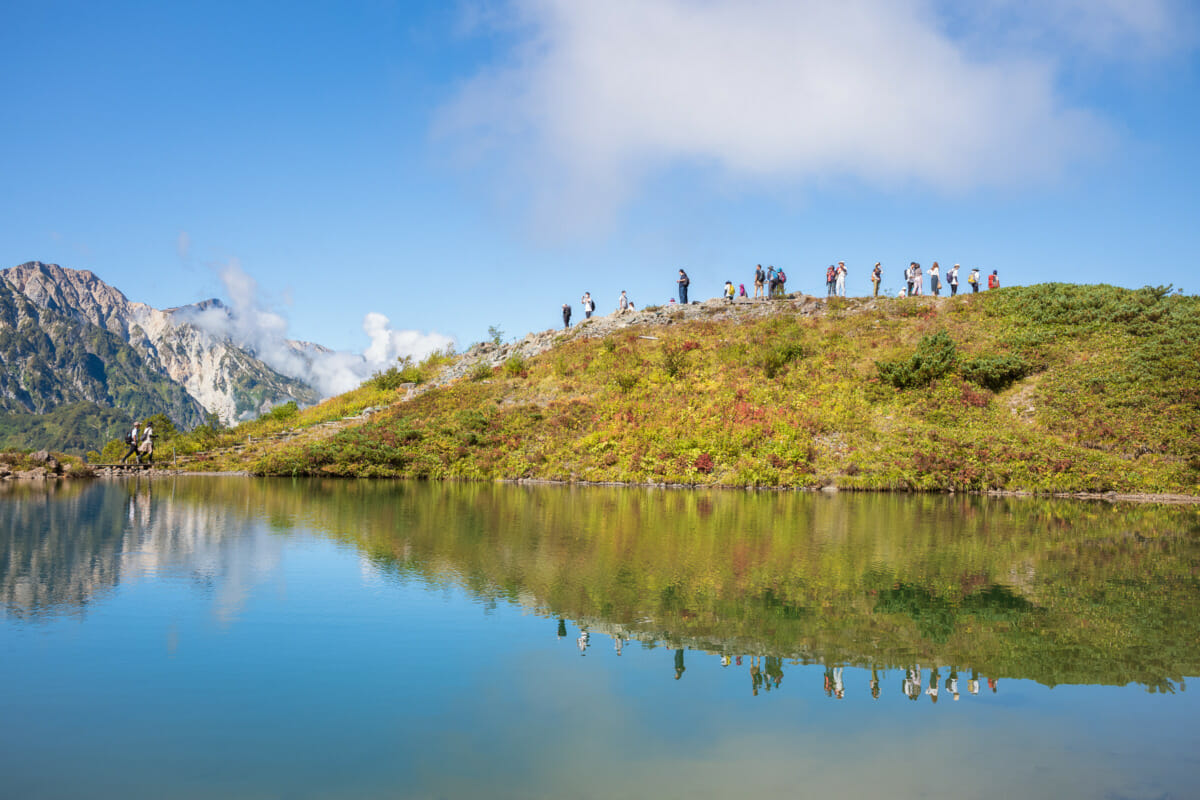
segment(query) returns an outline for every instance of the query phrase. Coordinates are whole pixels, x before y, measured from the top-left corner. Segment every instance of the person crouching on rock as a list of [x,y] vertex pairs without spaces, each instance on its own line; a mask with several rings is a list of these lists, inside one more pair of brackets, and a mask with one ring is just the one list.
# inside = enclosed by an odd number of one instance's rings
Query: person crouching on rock
[[130,432],[125,436],[125,442],[129,449],[120,459],[120,463],[124,464],[130,455],[134,455],[138,463],[141,463],[141,459],[138,453],[140,442],[140,431],[138,423],[135,421]]

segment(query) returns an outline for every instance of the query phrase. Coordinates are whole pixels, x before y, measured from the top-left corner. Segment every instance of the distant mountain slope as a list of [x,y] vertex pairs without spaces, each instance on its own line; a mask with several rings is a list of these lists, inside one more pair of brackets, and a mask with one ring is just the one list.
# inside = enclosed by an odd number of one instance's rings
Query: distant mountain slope
[[39,307],[5,280],[0,280],[0,411],[44,413],[70,403],[89,402],[139,418],[162,412],[183,427],[191,427],[204,420],[204,408],[179,385],[135,348],[114,333],[52,307]]
[[[193,323],[196,313],[222,309],[218,300],[162,311],[142,303],[130,301],[121,291],[99,279],[94,273],[37,262],[29,262],[0,272],[0,276],[23,300],[59,320],[94,327],[136,351],[149,373],[158,373],[178,385],[206,411],[216,413],[225,424],[256,415],[271,407],[292,400],[306,406],[319,399],[316,391],[303,382],[280,374],[231,338],[216,335]],[[42,411],[68,401],[60,391],[39,399],[39,392],[25,389],[27,398],[19,403],[21,408]],[[190,426],[193,416],[180,408],[183,419],[164,411],[184,427]],[[298,358],[316,346],[296,342]],[[105,405],[101,397],[72,397],[90,400]],[[99,354],[94,354],[108,367],[108,361]],[[31,328],[25,334],[36,339]],[[90,369],[99,369],[93,360]]]

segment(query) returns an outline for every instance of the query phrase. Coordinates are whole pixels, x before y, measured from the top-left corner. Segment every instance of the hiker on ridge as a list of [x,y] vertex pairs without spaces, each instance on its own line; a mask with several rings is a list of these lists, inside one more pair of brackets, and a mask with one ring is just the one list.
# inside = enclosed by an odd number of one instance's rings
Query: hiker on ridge
[[590,319],[595,308],[595,304],[589,292],[585,292],[581,299],[581,301],[585,314],[585,319]]
[[873,285],[873,296],[878,298],[879,288],[882,277],[881,265],[880,262],[876,262],[871,274],[871,281]]
[[947,278],[950,288],[951,296],[955,296],[957,294],[958,284],[958,272],[960,265],[956,263],[947,273]]
[[570,304],[564,303],[562,307],[562,317],[565,330],[570,328],[570,320],[572,313],[572,309]]
[[760,263],[756,267],[754,275],[754,299],[763,299],[763,292],[766,276]]
[[686,272],[681,268],[679,271],[679,276],[677,280],[679,298],[679,302],[685,306],[688,302],[688,287],[690,284],[690,280]]

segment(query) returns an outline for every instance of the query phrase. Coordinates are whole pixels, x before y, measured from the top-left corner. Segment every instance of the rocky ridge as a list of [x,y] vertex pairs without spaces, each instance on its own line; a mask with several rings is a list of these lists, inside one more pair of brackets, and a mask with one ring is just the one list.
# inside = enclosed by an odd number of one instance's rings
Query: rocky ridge
[[[316,391],[299,380],[280,374],[230,338],[217,336],[191,322],[196,311],[224,310],[218,300],[163,311],[130,299],[90,271],[68,269],[52,264],[29,262],[0,272],[0,277],[36,307],[110,333],[134,349],[149,366],[180,386],[206,411],[216,414],[226,425],[292,399],[305,405],[318,400]],[[312,345],[297,342],[294,348],[301,357]]]

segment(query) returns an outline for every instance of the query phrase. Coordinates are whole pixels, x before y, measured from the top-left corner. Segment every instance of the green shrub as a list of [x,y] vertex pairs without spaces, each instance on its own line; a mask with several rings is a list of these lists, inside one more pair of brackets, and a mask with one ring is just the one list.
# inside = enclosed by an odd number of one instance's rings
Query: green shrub
[[294,400],[274,407],[264,414],[259,417],[263,419],[278,421],[285,421],[293,418],[297,416],[299,412],[298,404]]
[[639,378],[635,373],[621,373],[614,378],[615,382],[622,392],[627,393],[633,389],[637,385]]
[[493,368],[484,362],[479,362],[469,371],[468,378],[472,381],[477,382],[491,378],[493,374]]
[[876,366],[880,379],[900,389],[920,388],[928,385],[934,380],[945,375],[955,368],[957,360],[955,343],[945,330],[923,337],[919,342],[915,353],[910,358],[891,361],[877,361]]
[[676,378],[686,370],[688,363],[687,354],[687,348],[683,346],[677,346],[669,343],[663,346],[660,357],[663,370],[672,379]]
[[505,376],[512,378],[522,377],[526,374],[527,366],[527,360],[519,353],[514,352],[502,365],[502,370]]
[[774,379],[782,370],[786,366],[794,361],[807,357],[808,353],[806,348],[800,342],[789,342],[769,348],[762,356],[760,362],[767,379]]
[[1030,365],[1017,355],[1004,355],[1002,356],[981,356],[964,361],[961,365],[961,374],[967,380],[992,391],[1000,391],[1031,373]]

